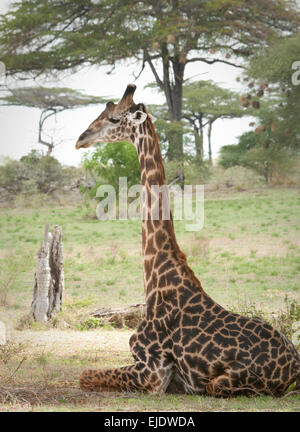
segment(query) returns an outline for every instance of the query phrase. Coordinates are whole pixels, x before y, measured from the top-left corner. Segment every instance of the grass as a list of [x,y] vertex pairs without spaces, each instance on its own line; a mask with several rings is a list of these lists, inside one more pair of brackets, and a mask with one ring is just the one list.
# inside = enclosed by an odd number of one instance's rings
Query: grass
[[[144,301],[142,275],[141,240],[140,221],[97,221],[80,203],[72,206],[0,209],[0,319],[6,323],[13,340],[25,341],[27,332],[31,332],[32,340],[44,333],[50,337],[57,333],[67,334],[72,328],[77,334],[105,335],[115,341],[119,334],[126,338],[124,348],[121,352],[116,341],[113,348],[103,348],[99,344],[85,350],[85,340],[80,342],[80,351],[70,342],[70,352],[57,355],[51,347],[37,346],[33,353],[25,346],[19,356],[13,355],[5,365],[0,359],[0,379],[15,371],[23,355],[27,357],[12,378],[29,392],[22,398],[28,401],[28,405],[12,392],[16,385],[13,380],[5,383],[9,397],[1,406],[1,410],[63,410],[201,410],[295,411],[299,405],[299,397],[289,397],[280,401],[265,397],[247,399],[221,400],[192,396],[169,396],[159,397],[143,395],[87,396],[77,394],[78,377],[85,366],[116,366],[132,362],[128,347],[129,332],[105,328],[94,330],[96,323],[89,321],[89,312],[100,307],[122,306]],[[204,288],[217,302],[234,310],[259,310],[267,316],[285,310],[287,301],[299,303],[300,243],[300,195],[298,189],[261,188],[251,192],[245,191],[226,193],[217,191],[205,193],[205,225],[200,232],[185,232],[185,221],[174,221],[178,242],[187,255],[188,262],[200,279]],[[45,221],[61,226],[63,231],[65,282],[65,290],[62,312],[56,316],[53,322],[56,329],[33,324],[26,317],[29,311],[32,298],[35,259],[43,234]],[[47,388],[47,399],[40,396]],[[37,397],[29,396],[30,390],[36,392]]]
[[[131,356],[128,349],[125,349],[125,342],[129,335],[129,331],[125,331],[118,350],[112,343],[105,348],[100,345],[96,349],[91,342],[91,338],[85,343],[85,337],[78,341],[75,335],[76,344],[73,354],[69,351],[63,353],[63,348],[59,346],[58,338],[63,339],[65,343],[73,338],[72,334],[67,338],[60,333],[51,347],[46,343],[36,347],[30,346],[29,338],[33,338],[31,333],[25,335],[26,344],[12,344],[6,349],[10,351],[5,358],[5,363],[0,372],[5,372],[9,379],[5,379],[1,376],[3,385],[0,386],[0,410],[19,411],[78,411],[191,411],[247,411],[251,412],[268,411],[299,411],[300,396],[289,396],[282,399],[275,399],[269,396],[255,397],[238,397],[230,399],[217,399],[209,397],[186,395],[168,395],[160,396],[137,393],[83,393],[78,388],[78,378],[82,370],[87,367],[95,368],[106,367],[113,365],[117,367],[131,362]],[[105,331],[105,338],[115,341],[116,331]],[[90,336],[96,333],[92,330],[87,332]],[[18,369],[20,362],[24,359],[22,366]]]

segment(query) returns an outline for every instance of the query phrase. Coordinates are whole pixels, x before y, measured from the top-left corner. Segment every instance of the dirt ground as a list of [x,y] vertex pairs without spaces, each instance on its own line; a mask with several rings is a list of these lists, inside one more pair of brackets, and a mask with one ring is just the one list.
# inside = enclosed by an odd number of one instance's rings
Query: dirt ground
[[82,392],[79,387],[79,377],[82,371],[88,367],[97,368],[126,365],[133,362],[129,347],[129,339],[133,331],[125,330],[99,330],[78,331],[53,329],[39,330],[8,331],[8,343],[2,354],[3,365],[0,369],[0,411],[103,411],[107,412],[118,411],[238,411],[299,411],[299,396],[290,396],[280,399],[265,396],[248,398],[240,397],[229,399],[219,399],[202,396],[190,395],[149,395],[137,393],[114,393]]
[[9,340],[14,343],[21,343],[26,345],[26,350],[28,354],[33,355],[43,352],[45,354],[49,353],[59,357],[66,357],[82,353],[83,351],[88,352],[93,352],[97,350],[112,352],[129,352],[129,339],[133,332],[124,330],[120,331],[109,331],[103,330],[99,331],[95,330],[83,331],[73,331],[53,329],[48,331],[33,331],[29,330],[21,331],[10,331]]

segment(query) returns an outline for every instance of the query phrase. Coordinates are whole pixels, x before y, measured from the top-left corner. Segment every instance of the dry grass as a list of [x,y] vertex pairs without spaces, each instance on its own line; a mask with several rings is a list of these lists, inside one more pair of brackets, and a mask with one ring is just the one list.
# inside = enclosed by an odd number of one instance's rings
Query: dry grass
[[299,411],[299,396],[295,395],[288,396],[283,399],[275,399],[271,396],[225,399],[186,395],[168,395],[160,396],[137,393],[90,393],[82,392],[78,386],[78,379],[80,374],[85,367],[99,368],[131,364],[132,360],[129,350],[128,342],[131,332],[125,331],[87,331],[83,332],[52,330],[34,331],[13,332],[10,336],[10,343],[0,352],[0,411],[151,411],[155,412],[164,411],[293,411]]
[[[282,401],[268,397],[246,399],[222,400],[184,395],[159,397],[139,394],[121,395],[83,394],[78,388],[78,379],[82,369],[118,366],[132,363],[128,342],[131,331],[102,329],[81,331],[90,313],[99,307],[114,307],[143,302],[144,294],[142,282],[141,230],[139,221],[109,221],[105,223],[85,218],[79,206],[59,207],[55,206],[33,209],[2,209],[0,213],[0,233],[2,241],[0,249],[1,281],[8,286],[6,306],[0,306],[0,318],[7,325],[10,344],[7,351],[0,354],[0,411],[56,410],[157,411],[165,410],[190,411],[299,411],[299,397],[291,396]],[[174,221],[179,244],[187,254],[188,263],[199,277],[204,288],[215,300],[228,308],[249,313],[260,311],[268,316],[285,310],[285,297],[294,302],[299,301],[300,239],[299,219],[300,195],[298,189],[258,189],[252,193],[239,191],[238,183],[236,188],[225,186],[226,191],[219,189],[205,194],[205,225],[201,233],[186,233],[183,221]],[[43,232],[45,221],[62,226],[63,232],[66,287],[63,302],[63,311],[54,318],[49,326],[38,325],[27,318],[32,297],[35,257]],[[13,261],[13,256],[18,269],[17,276],[10,281],[9,266]],[[288,317],[280,323],[290,329],[291,321]],[[22,331],[15,330],[18,324]]]

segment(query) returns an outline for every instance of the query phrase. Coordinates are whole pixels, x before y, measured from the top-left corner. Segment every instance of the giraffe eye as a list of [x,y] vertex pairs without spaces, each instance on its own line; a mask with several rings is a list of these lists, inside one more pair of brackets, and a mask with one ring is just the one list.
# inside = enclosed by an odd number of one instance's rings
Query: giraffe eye
[[121,119],[113,118],[109,118],[109,121],[113,123],[118,123],[120,120]]

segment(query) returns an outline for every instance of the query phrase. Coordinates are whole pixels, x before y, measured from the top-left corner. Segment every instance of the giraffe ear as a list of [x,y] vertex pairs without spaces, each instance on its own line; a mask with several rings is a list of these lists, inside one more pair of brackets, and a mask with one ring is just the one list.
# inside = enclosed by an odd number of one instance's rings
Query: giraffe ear
[[143,112],[144,111],[136,110],[132,115],[131,119],[135,124],[139,124],[143,123],[146,119],[147,117],[147,113]]

